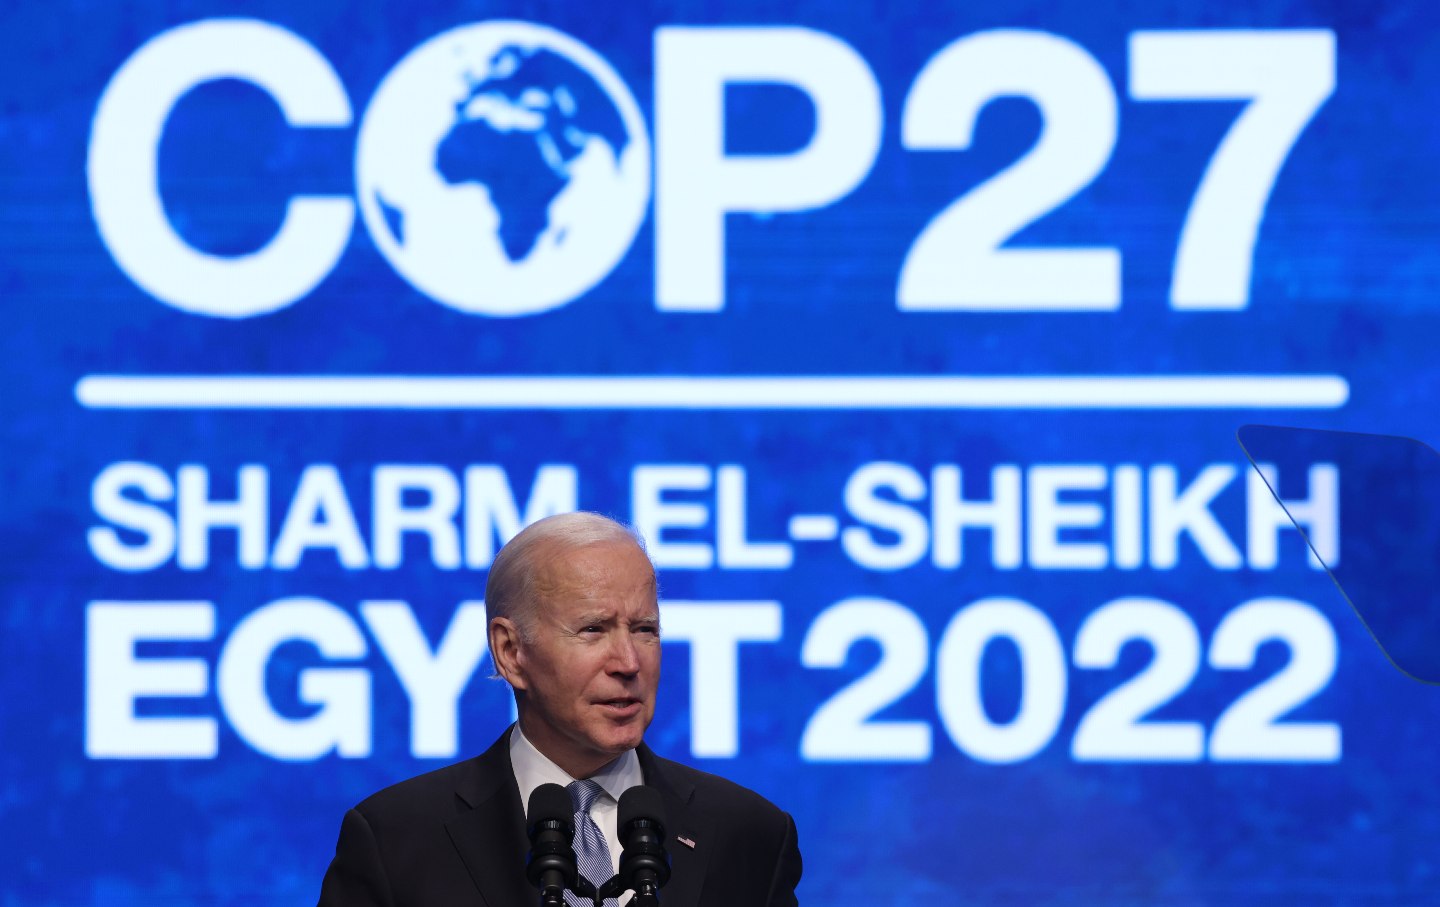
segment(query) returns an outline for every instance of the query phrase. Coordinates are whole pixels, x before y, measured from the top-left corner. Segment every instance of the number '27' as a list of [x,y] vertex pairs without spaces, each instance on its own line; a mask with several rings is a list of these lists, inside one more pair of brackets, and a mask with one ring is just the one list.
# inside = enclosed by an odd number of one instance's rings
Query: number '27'
[[[1059,207],[1091,183],[1109,162],[1117,137],[1118,105],[1112,82],[1091,54],[1067,39],[1040,31],[1001,30],[977,33],[952,43],[928,62],[909,91],[902,114],[901,143],[911,150],[963,150],[970,147],[979,111],[998,97],[1025,97],[1037,105],[1043,122],[1037,143],[1014,164],[951,203],[926,226],[908,252],[899,277],[898,304],[902,310],[1108,311],[1120,307],[1121,255],[1116,247],[1001,247],[1019,230]],[[1300,133],[1335,89],[1335,37],[1324,29],[1278,31],[1136,31],[1129,38],[1129,96],[1137,101],[1249,101],[1215,150],[1201,178],[1181,231],[1168,299],[1175,309],[1243,309],[1248,303],[1253,257],[1259,225],[1278,174]]]

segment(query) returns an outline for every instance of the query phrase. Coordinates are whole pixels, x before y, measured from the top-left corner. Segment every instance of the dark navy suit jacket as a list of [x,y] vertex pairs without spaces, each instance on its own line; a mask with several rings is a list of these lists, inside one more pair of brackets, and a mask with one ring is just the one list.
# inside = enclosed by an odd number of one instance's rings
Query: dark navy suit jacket
[[[527,882],[524,871],[528,849],[524,811],[510,761],[508,731],[482,755],[408,780],[378,792],[345,814],[334,858],[323,880],[319,907],[459,907],[466,904],[488,907],[521,907],[538,904],[538,890]],[[663,907],[787,907],[798,904],[794,893],[803,869],[792,817],[757,794],[724,779],[656,756],[643,743],[636,751],[646,784],[657,789],[665,802],[668,822],[666,848],[671,857],[672,877],[659,893]]]

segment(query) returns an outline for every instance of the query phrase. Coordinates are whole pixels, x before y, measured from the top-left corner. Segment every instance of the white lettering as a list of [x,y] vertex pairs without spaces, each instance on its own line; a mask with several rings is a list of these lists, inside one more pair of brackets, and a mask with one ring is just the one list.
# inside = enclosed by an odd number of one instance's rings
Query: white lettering
[[746,526],[746,474],[743,467],[736,465],[722,465],[717,472],[717,505],[716,518],[718,563],[724,569],[787,569],[793,565],[793,547],[785,542],[752,542],[747,539]]
[[1106,545],[1096,542],[1065,542],[1060,539],[1061,529],[1085,529],[1099,527],[1104,519],[1103,507],[1092,502],[1061,502],[1059,495],[1063,490],[1092,491],[1105,488],[1107,481],[1106,471],[1101,465],[1035,465],[1028,471],[1028,554],[1030,566],[1039,569],[1100,569],[1106,566],[1108,555]]
[[782,609],[777,602],[675,602],[662,604],[662,626],[665,640],[689,643],[691,670],[690,710],[692,722],[691,751],[697,757],[732,758],[738,754],[739,744],[738,646],[743,642],[775,642],[782,637]]
[[320,707],[312,716],[291,719],[276,712],[266,690],[266,670],[273,652],[283,643],[298,641],[309,643],[326,659],[359,659],[367,653],[366,641],[354,621],[343,609],[312,597],[277,600],[251,613],[235,627],[221,656],[217,671],[218,696],[224,713],[241,738],[262,753],[284,760],[312,760],[334,751],[345,757],[367,757],[371,749],[371,686],[369,673],[363,668],[305,668],[298,673],[298,696],[303,703]]
[[183,569],[198,570],[209,565],[209,533],[216,528],[234,528],[238,535],[238,563],[246,569],[259,569],[265,565],[268,545],[268,473],[263,466],[248,465],[239,469],[237,499],[227,502],[212,501],[209,497],[209,474],[204,466],[184,465],[178,471],[178,516],[179,530],[178,563]]
[[271,565],[277,569],[295,569],[304,552],[311,548],[329,548],[334,550],[342,565],[352,570],[365,568],[370,564],[365,545],[336,468],[328,464],[316,464],[307,467],[302,474],[299,486],[288,510],[272,554]]
[[[394,569],[401,564],[403,557],[403,536],[411,531],[428,536],[433,564],[440,569],[457,569],[461,563],[459,535],[455,520],[460,504],[460,487],[453,473],[441,466],[427,465],[380,465],[373,473],[373,538],[375,566],[384,569]],[[406,492],[420,493],[426,498],[419,506],[407,506]]]
[[86,754],[91,758],[214,758],[219,750],[216,721],[206,717],[139,717],[135,710],[136,701],[143,697],[197,698],[209,692],[207,664],[199,658],[138,658],[135,648],[139,641],[204,641],[212,638],[215,626],[213,606],[207,602],[123,602],[95,601],[88,606],[86,617]]
[[373,601],[360,604],[361,613],[382,651],[393,667],[411,703],[411,752],[416,757],[454,757],[458,751],[458,700],[484,657],[488,655],[485,608],[482,602],[462,602],[440,641],[432,652],[409,606],[399,601]]
[[1281,529],[1294,528],[1296,523],[1305,527],[1311,549],[1307,560],[1312,568],[1334,567],[1339,561],[1339,472],[1335,464],[1313,464],[1308,471],[1309,498],[1295,500],[1289,499],[1275,500],[1279,494],[1278,473],[1273,464],[1260,464],[1247,475],[1247,558],[1252,569],[1274,569],[1278,560],[1278,534]]
[[334,268],[350,239],[355,205],[349,198],[313,195],[292,197],[275,238],[254,253],[227,257],[208,254],[192,247],[177,233],[167,217],[158,185],[158,147],[176,102],[195,86],[219,79],[240,79],[260,87],[274,100],[291,126],[346,127],[353,117],[343,83],[329,62],[311,45],[282,27],[250,19],[215,19],[178,26],[148,41],[117,71],[101,97],[92,126],[87,166],[92,209],[102,239],[121,269],[146,292],[177,308],[205,315],[240,318],[278,310],[307,294]]
[[544,464],[537,472],[522,516],[505,470],[496,465],[471,465],[464,473],[466,566],[473,569],[487,569],[493,561],[497,539],[503,544],[528,525],[548,516],[575,511],[578,506],[578,472],[572,465]]
[[[725,301],[725,219],[727,212],[792,212],[818,208],[844,197],[865,178],[876,156],[882,136],[881,99],[874,76],[862,57],[837,37],[809,29],[772,27],[664,27],[657,30],[655,43],[656,177],[656,306],[664,311],[721,311]],[[778,83],[802,90],[815,105],[815,132],[804,149],[787,155],[725,155],[724,100],[726,84]]]
[[1129,570],[1138,568],[1143,562],[1142,507],[1142,473],[1139,467],[1130,463],[1115,467],[1112,477],[1113,506],[1112,517],[1113,564],[1116,568]]
[[705,526],[709,520],[709,510],[705,505],[693,502],[681,503],[663,500],[666,491],[704,491],[711,487],[711,473],[708,467],[701,465],[668,465],[650,464],[636,466],[632,475],[632,520],[638,532],[647,542],[649,554],[658,568],[708,569],[713,565],[714,553],[711,545],[703,542],[679,542],[665,540],[664,533],[669,528],[697,528]]
[[135,545],[127,544],[113,528],[106,526],[92,527],[87,534],[87,541],[93,555],[106,566],[123,571],[141,571],[156,568],[172,558],[176,544],[176,529],[170,515],[164,510],[126,497],[124,491],[133,487],[151,501],[170,501],[176,492],[168,474],[148,463],[124,462],[109,465],[97,476],[92,486],[92,506],[98,516],[116,525],[142,534],[146,540]]
[[868,464],[855,471],[847,482],[844,493],[845,506],[850,514],[860,521],[896,534],[897,542],[887,545],[876,541],[872,532],[864,527],[847,527],[841,534],[842,548],[850,558],[863,567],[878,570],[897,570],[912,566],[924,556],[929,542],[929,529],[924,515],[911,507],[879,497],[880,489],[889,489],[904,502],[922,500],[926,492],[924,479],[912,468],[904,464],[881,462]]
[[1013,465],[996,466],[991,473],[991,501],[970,501],[962,498],[962,470],[954,465],[935,466],[932,476],[933,495],[932,504],[933,543],[932,560],[936,567],[950,569],[959,567],[963,562],[963,528],[985,528],[991,533],[991,557],[993,565],[1000,569],[1014,569],[1021,564],[1021,471]]
[[1241,554],[1210,511],[1209,504],[1235,477],[1236,469],[1228,464],[1218,463],[1207,466],[1185,490],[1177,496],[1177,470],[1171,465],[1154,466],[1149,474],[1150,513],[1150,564],[1157,569],[1172,569],[1178,561],[1178,540],[1181,533],[1188,533],[1212,566],[1221,569],[1237,569],[1242,563]]

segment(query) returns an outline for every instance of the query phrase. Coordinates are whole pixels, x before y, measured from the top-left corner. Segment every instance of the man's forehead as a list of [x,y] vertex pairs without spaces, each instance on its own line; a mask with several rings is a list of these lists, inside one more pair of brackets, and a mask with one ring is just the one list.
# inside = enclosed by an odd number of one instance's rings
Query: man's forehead
[[553,600],[558,604],[568,600],[585,600],[593,602],[616,597],[628,597],[641,593],[654,601],[656,584],[654,569],[644,551],[636,543],[626,540],[612,540],[577,546],[556,546],[540,552],[532,577],[533,587],[540,601]]

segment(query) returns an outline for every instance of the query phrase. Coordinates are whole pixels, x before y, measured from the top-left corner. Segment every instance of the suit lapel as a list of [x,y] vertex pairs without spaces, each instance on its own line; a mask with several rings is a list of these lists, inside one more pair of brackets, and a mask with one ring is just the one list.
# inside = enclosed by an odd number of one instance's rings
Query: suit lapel
[[[661,892],[661,901],[668,907],[695,907],[699,901],[710,853],[716,843],[710,833],[710,824],[700,809],[694,808],[695,786],[673,771],[667,771],[664,762],[658,759],[643,742],[636,751],[646,784],[657,789],[665,802],[667,822],[665,848],[670,857],[672,876]],[[693,847],[680,839],[693,843]]]
[[509,734],[508,730],[490,749],[467,765],[457,780],[455,791],[462,812],[445,824],[449,835],[487,907],[509,907],[534,902],[539,894],[529,885],[524,873],[528,849],[524,813],[509,756]]

